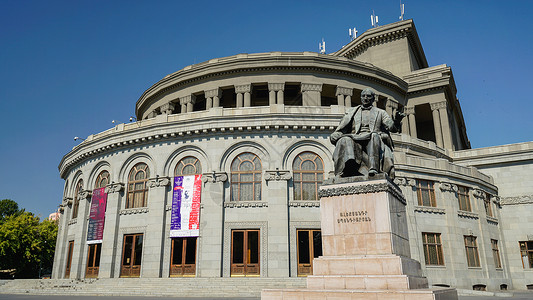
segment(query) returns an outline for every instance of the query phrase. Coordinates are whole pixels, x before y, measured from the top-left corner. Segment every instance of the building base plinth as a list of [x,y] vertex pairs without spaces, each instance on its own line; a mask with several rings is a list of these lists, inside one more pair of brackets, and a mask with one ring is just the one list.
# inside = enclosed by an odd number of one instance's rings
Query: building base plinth
[[427,289],[405,290],[350,290],[346,289],[342,290],[335,289],[329,290],[321,289],[291,289],[269,290],[262,290],[261,297],[262,300],[271,300],[275,299],[280,300],[299,299],[297,300],[339,299],[362,300],[377,300],[381,299],[398,300],[458,300],[456,289],[446,288],[448,289]]

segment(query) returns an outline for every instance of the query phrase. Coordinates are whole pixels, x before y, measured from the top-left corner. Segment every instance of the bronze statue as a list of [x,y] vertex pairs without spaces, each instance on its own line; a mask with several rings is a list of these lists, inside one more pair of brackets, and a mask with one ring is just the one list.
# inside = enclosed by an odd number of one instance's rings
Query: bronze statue
[[373,106],[375,95],[372,89],[366,88],[361,93],[361,105],[349,109],[341,120],[339,125],[335,131],[331,134],[330,139],[331,143],[335,145],[335,150],[333,156],[336,177],[366,176],[373,176],[379,173],[384,173],[394,179],[393,142],[389,132],[399,132],[401,128],[401,121],[405,115],[398,111],[395,114],[394,120],[383,110]]

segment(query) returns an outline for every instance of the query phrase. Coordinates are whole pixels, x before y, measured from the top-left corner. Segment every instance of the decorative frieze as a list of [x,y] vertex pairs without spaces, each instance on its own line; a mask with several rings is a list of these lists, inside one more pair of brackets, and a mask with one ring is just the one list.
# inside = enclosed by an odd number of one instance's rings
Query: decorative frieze
[[414,209],[415,212],[425,213],[444,214],[445,214],[445,210],[444,208],[440,208],[427,206],[415,206]]
[[479,219],[479,215],[477,213],[471,212],[460,210],[458,212],[458,216],[468,218],[475,219]]
[[363,184],[357,185],[341,186],[337,186],[333,185],[333,187],[326,186],[322,186],[319,191],[319,197],[330,197],[347,195],[362,194],[376,193],[383,192],[388,192],[392,194],[399,200],[406,205],[406,201],[403,195],[397,186],[396,186],[391,182],[387,180],[386,182],[372,183]]
[[168,115],[168,114],[172,114],[173,110],[174,112],[175,107],[174,103],[170,103],[170,102],[161,106],[160,109],[161,112]]
[[225,202],[224,204],[224,208],[255,208],[268,207],[268,203],[264,201],[233,201],[229,202]]
[[345,87],[337,86],[335,94],[336,96],[341,95],[348,96],[352,96],[353,94],[353,90],[354,89]]
[[179,98],[179,101],[181,105],[185,105],[190,103],[195,104],[196,100],[196,96],[191,94],[192,95],[188,95]]
[[250,84],[246,84],[244,85],[236,85],[235,88],[235,92],[238,93],[251,93],[252,87],[252,85]]
[[161,177],[157,176],[156,178],[150,179],[149,179],[147,184],[149,188],[164,187],[170,185],[170,181],[171,182],[169,177]]
[[394,180],[394,183],[399,186],[407,186],[416,187],[416,180],[411,178],[400,177],[396,177]]
[[264,177],[266,181],[286,181],[291,179],[292,177],[291,172],[288,170],[281,170],[275,169],[277,170],[269,170],[265,171]]
[[458,190],[458,189],[457,185],[449,183],[443,182],[442,181],[439,185],[440,190],[444,192],[444,191],[451,192],[457,192]]
[[503,205],[512,205],[529,204],[533,204],[533,195],[522,195],[524,196],[510,197],[501,197],[500,204]]
[[320,201],[309,201],[295,200],[289,202],[289,207],[320,207]]
[[484,200],[486,196],[486,194],[483,190],[477,189],[473,189],[473,193],[472,193],[474,197],[480,199]]
[[140,208],[132,208],[124,209],[120,210],[119,214],[122,215],[140,214],[144,213],[148,213],[149,211],[148,207],[142,207]]
[[493,223],[491,224],[497,225],[499,221],[498,220],[497,218],[489,216],[486,216],[487,222],[489,223]]
[[268,83],[268,90],[271,91],[283,91],[284,89],[285,83]]
[[390,108],[392,110],[390,111],[394,111],[397,110],[399,106],[398,103],[389,98],[389,99],[386,100],[386,107]]
[[227,181],[228,178],[227,173],[223,172],[217,172],[213,171],[212,173],[204,173],[202,176],[202,181],[205,183],[212,183],[223,182]]
[[407,115],[415,114],[415,107],[413,106],[409,107],[404,107],[404,113]]
[[301,83],[301,90],[302,92],[311,91],[321,92],[322,90],[322,84],[317,84],[305,83]]
[[118,193],[124,190],[125,185],[122,183],[116,183],[112,182],[112,183],[107,185],[105,188],[105,193],[110,194],[114,193]]
[[68,221],[68,225],[73,225],[77,223],[77,218],[73,218],[75,219],[72,219]]
[[442,101],[440,102],[430,103],[430,106],[432,111],[445,108],[447,107],[447,103],[446,101]]
[[218,97],[222,97],[222,90],[219,88],[215,88],[217,89],[206,90],[204,91],[206,99],[207,98]]

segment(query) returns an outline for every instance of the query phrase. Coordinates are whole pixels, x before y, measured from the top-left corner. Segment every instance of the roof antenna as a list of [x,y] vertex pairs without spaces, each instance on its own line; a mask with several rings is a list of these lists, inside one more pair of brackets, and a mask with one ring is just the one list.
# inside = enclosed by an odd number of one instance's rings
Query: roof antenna
[[404,4],[402,4],[401,0],[400,1],[400,10],[401,14],[399,18],[402,22],[404,19],[404,13],[405,9]]
[[322,37],[322,42],[319,42],[319,50],[320,54],[324,54],[326,53],[325,42],[323,38]]
[[376,27],[380,26],[378,24],[378,16],[376,16],[374,10],[373,11],[373,12],[371,16],[371,21],[372,27],[376,28]]
[[349,35],[351,40],[352,40],[356,39],[358,31],[357,31],[355,27],[352,29],[351,27],[349,30]]

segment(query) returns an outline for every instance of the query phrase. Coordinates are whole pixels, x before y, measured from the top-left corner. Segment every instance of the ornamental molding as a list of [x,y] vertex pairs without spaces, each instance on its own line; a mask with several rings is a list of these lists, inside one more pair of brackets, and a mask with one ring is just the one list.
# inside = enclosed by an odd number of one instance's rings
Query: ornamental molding
[[533,195],[522,195],[524,196],[508,197],[501,197],[500,204],[501,205],[512,205],[529,204],[533,204]]
[[439,186],[439,187],[441,191],[456,192],[458,191],[458,189],[457,185],[449,183],[443,182],[441,182]]
[[406,115],[415,114],[415,107],[413,106],[409,107],[404,107],[404,112]]
[[150,179],[149,179],[147,184],[149,188],[164,187],[169,186],[171,181],[169,177],[161,177],[157,176],[156,178]]
[[407,186],[416,187],[416,180],[411,178],[400,177],[396,177],[394,180],[394,183],[399,186]]
[[415,206],[414,209],[415,212],[428,213],[440,214],[444,214],[446,213],[444,208],[431,207],[427,206]]
[[430,106],[432,111],[436,110],[443,109],[447,108],[447,103],[446,101],[442,101],[440,102],[430,103]]
[[398,186],[388,180],[385,182],[373,183],[369,183],[357,185],[342,186],[338,185],[330,185],[332,186],[325,185],[321,186],[319,192],[319,198],[341,196],[345,195],[366,194],[383,192],[387,192],[392,194],[400,201],[404,204],[406,204],[406,200]]
[[92,195],[92,191],[90,190],[83,190],[78,193],[78,200],[82,200],[90,198]]
[[397,110],[399,106],[398,103],[389,98],[386,101],[386,107],[389,107],[393,109],[391,110]]
[[289,201],[289,207],[320,207],[320,201],[311,201],[299,200]]
[[[366,51],[369,47],[380,44],[393,41],[404,38],[410,36],[409,29],[405,28],[394,32],[390,32],[384,33],[378,36],[371,37],[357,45],[347,53],[342,55],[350,59],[354,59],[357,56]],[[409,40],[409,44],[417,48],[415,44],[410,41]]]
[[317,84],[305,83],[301,83],[301,90],[302,92],[311,91],[321,92],[322,90],[322,84]]
[[206,173],[202,174],[202,181],[205,183],[214,183],[223,182],[227,181],[228,177],[226,172],[217,172],[213,171],[212,173]]
[[285,86],[285,83],[268,83],[268,90],[271,91],[283,91]]
[[266,181],[287,181],[291,179],[292,177],[291,172],[288,170],[281,170],[275,169],[277,170],[266,170],[264,174],[264,177]]
[[71,225],[73,225],[77,223],[77,218],[76,218],[69,220],[68,223],[69,227]]
[[196,101],[196,96],[191,94],[192,95],[187,95],[183,97],[179,97],[179,101],[181,105],[187,104],[190,103],[194,104]]
[[160,111],[165,114],[171,114],[175,107],[174,103],[169,102],[165,104],[164,103],[161,107],[160,105]]
[[132,208],[124,209],[120,210],[119,214],[122,215],[128,215],[135,214],[148,213],[149,211],[148,207],[143,207],[141,208]]
[[338,95],[351,96],[353,95],[353,90],[352,88],[337,86],[335,95],[338,96]]
[[126,227],[120,228],[120,232],[123,233],[127,233],[125,234],[132,233],[145,233],[146,231],[147,226],[135,226],[133,227]]
[[60,205],[64,205],[63,206],[72,204],[73,198],[71,197],[63,197],[62,204]]
[[473,196],[476,198],[484,200],[486,196],[486,193],[482,190],[478,189],[474,189],[473,192]]
[[255,208],[268,207],[268,203],[263,201],[233,201],[229,202],[225,202],[224,204],[224,208]]
[[489,216],[486,216],[487,222],[491,224],[497,225],[499,222],[497,218]]
[[105,193],[109,194],[114,193],[118,193],[124,190],[125,185],[122,183],[110,183],[112,184],[108,184],[105,188]]
[[479,215],[477,213],[471,212],[460,210],[458,210],[458,216],[466,218],[477,219],[479,219]]
[[239,85],[235,86],[235,92],[238,93],[251,93],[252,87],[252,85],[250,84],[246,84],[244,85]]
[[216,89],[206,90],[204,91],[205,95],[205,98],[211,98],[217,96],[217,97],[221,97],[222,95],[222,90],[219,88],[214,88]]

